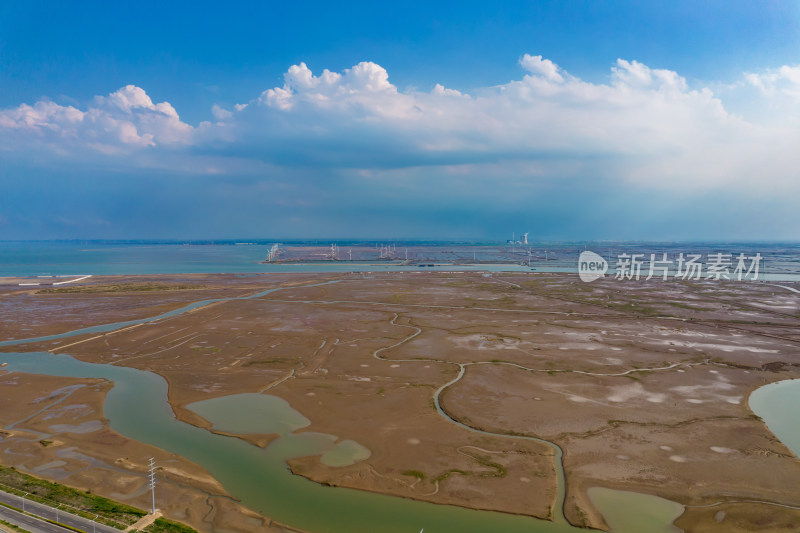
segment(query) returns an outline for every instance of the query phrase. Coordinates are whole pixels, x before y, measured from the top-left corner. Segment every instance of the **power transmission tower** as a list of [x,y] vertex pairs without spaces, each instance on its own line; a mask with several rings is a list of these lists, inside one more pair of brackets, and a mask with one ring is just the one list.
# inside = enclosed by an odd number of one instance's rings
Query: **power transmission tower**
[[149,467],[150,486],[151,490],[152,500],[152,509],[151,513],[155,514],[156,510],[155,505],[155,488],[156,484],[155,473],[155,465],[154,458],[150,458]]

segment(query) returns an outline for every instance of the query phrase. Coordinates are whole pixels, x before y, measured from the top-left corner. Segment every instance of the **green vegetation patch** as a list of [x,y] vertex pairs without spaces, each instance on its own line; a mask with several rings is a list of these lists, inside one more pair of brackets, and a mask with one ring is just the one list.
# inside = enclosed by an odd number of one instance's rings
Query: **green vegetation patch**
[[192,349],[198,351],[202,351],[216,353],[220,352],[220,348],[215,346],[193,346]]
[[680,302],[669,301],[661,302],[661,303],[675,307],[692,311],[700,312],[707,311],[716,311],[717,309],[694,306]]
[[142,531],[153,533],[196,533],[196,530],[188,526],[162,518],[159,518],[150,525]]
[[132,292],[174,291],[199,289],[203,287],[196,285],[176,285],[149,283],[132,283],[128,284],[98,285],[73,286],[43,289],[37,291],[36,294],[62,294],[85,293],[109,293]]
[[492,461],[488,456],[479,455],[475,455],[471,457],[473,457],[475,461],[479,463],[479,464],[488,468],[494,469],[495,472],[492,473],[482,474],[482,477],[497,477],[501,478],[507,476],[507,469],[502,465],[498,463]]
[[[72,507],[71,512],[92,519],[97,515],[101,516],[98,521],[117,527],[121,524],[133,524],[146,514],[145,511],[84,491],[33,477],[9,467],[0,466],[0,488],[7,491],[21,495],[27,494],[26,498],[47,504],[58,503]],[[116,522],[111,523],[101,519]]]
[[254,360],[246,362],[241,366],[245,367],[249,366],[271,364],[283,364],[295,362],[291,359],[285,358],[273,358],[271,359]]
[[458,469],[450,469],[441,473],[434,478],[435,481],[442,481],[446,479],[452,475],[462,475],[467,476],[471,474],[466,471]]
[[4,529],[21,532],[26,532],[27,530],[20,528],[20,527],[10,523],[3,520],[0,520],[0,525],[2,525]]
[[[146,515],[146,511],[77,489],[54,483],[27,475],[11,467],[0,466],[0,488],[8,492],[24,496],[30,500],[37,501],[48,505],[63,504],[71,508],[63,510],[93,520],[97,516],[96,521],[120,529],[133,524]],[[143,531],[158,533],[197,533],[190,527],[161,517]],[[59,524],[75,531],[79,530]]]

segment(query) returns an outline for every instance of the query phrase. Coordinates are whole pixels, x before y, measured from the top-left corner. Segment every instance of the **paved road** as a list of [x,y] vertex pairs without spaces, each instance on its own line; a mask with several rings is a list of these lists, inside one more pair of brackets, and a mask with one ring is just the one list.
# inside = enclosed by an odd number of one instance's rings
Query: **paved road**
[[[2,506],[0,506],[0,519],[17,526],[31,533],[65,533],[69,530],[54,525],[44,521],[15,511]],[[16,533],[16,531],[7,526],[0,526],[1,530]]]
[[[35,515],[62,523],[89,533],[120,533],[120,530],[101,524],[92,521],[30,500],[25,499],[24,510]],[[19,516],[32,522],[25,522],[31,525],[19,525],[33,533],[66,533],[67,529],[23,515],[0,505],[0,515],[9,522],[13,522],[5,517],[12,513],[16,514],[15,521]],[[22,509],[23,502],[21,497],[0,490],[0,502]],[[36,531],[32,529],[35,525]]]

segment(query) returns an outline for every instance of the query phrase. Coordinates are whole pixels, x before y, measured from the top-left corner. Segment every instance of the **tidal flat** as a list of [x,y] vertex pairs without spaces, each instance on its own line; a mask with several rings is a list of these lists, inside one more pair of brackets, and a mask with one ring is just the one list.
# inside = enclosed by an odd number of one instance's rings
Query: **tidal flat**
[[[169,405],[179,421],[222,433],[261,450],[282,441],[259,424],[217,428],[190,407],[194,403],[242,394],[261,394],[283,399],[305,420],[293,432],[331,435],[344,448],[359,451],[357,461],[324,461],[316,450],[286,459],[291,472],[319,483],[435,503],[566,522],[576,527],[606,529],[615,521],[596,508],[589,494],[596,487],[656,496],[684,507],[674,526],[689,531],[795,531],[800,527],[799,460],[748,407],[749,394],[765,384],[800,377],[800,299],[796,293],[769,284],[710,281],[620,281],[606,279],[587,284],[566,273],[389,273],[118,276],[93,277],[64,291],[42,291],[7,283],[0,285],[0,340],[31,339],[109,323],[139,321],[203,301],[192,311],[97,332],[0,347],[0,351],[65,353],[81,361],[147,370],[166,379]],[[112,385],[108,380],[56,377],[0,368],[0,463],[147,508],[144,465],[152,455],[163,465],[165,514],[203,531],[287,530],[292,521],[246,506],[200,464],[119,434],[104,415],[103,403]],[[525,437],[541,438],[563,450],[563,483],[552,446]]]

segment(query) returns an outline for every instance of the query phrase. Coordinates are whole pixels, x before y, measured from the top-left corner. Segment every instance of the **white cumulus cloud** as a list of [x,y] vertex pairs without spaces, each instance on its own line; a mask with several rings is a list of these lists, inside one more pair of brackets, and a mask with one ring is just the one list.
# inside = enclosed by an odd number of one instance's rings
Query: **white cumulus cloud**
[[[795,169],[800,165],[800,131],[792,120],[764,123],[744,119],[727,111],[720,97],[704,86],[693,87],[676,71],[651,67],[635,60],[617,59],[604,82],[587,82],[542,56],[526,54],[518,61],[524,72],[520,79],[490,87],[461,91],[436,83],[431,90],[399,90],[383,67],[367,60],[341,72],[326,70],[316,74],[304,63],[289,67],[281,84],[230,108],[212,107],[213,120],[194,127],[182,121],[169,102],[154,103],[144,89],[130,84],[95,100],[84,109],[43,101],[0,111],[0,139],[7,152],[26,154],[44,149],[59,154],[82,150],[90,160],[93,151],[124,156],[145,151],[162,160],[164,166],[185,169],[213,166],[216,172],[241,172],[246,169],[314,167],[352,172],[353,176],[380,175],[380,169],[407,168],[424,169],[429,180],[452,180],[454,175],[469,176],[491,189],[497,174],[515,175],[515,183],[597,177],[636,187],[746,188],[755,182],[796,189]],[[800,95],[800,67],[787,66],[747,75],[748,82],[763,92],[765,107],[775,104],[770,94]],[[129,164],[136,164],[142,158],[130,158]]]
[[799,140],[797,131],[789,127],[765,127],[728,113],[722,102],[708,87],[690,88],[686,80],[675,71],[651,68],[639,62],[619,59],[609,72],[608,83],[590,83],[570,74],[550,60],[526,54],[519,61],[527,73],[519,80],[465,93],[436,84],[431,91],[401,91],[392,84],[385,69],[368,61],[338,73],[327,70],[316,76],[304,62],[286,71],[283,85],[266,90],[256,99],[241,105],[226,119],[246,142],[243,150],[255,158],[266,161],[363,169],[379,167],[446,167],[525,160],[538,163],[530,179],[563,175],[564,161],[578,162],[586,173],[607,176],[638,186],[718,187],[729,184],[740,186],[754,180],[770,179],[782,184],[792,181],[790,170],[800,162],[790,144]]
[[40,101],[33,105],[22,104],[16,108],[0,111],[0,139],[4,140],[7,149],[46,147],[60,153],[69,153],[74,150],[80,151],[87,149],[107,153],[127,153],[132,149],[165,145],[184,145],[190,143],[194,128],[181,121],[174,107],[167,102],[154,104],[143,89],[132,85],[128,85],[106,96],[98,96],[86,110],[80,110],[72,106],[62,106],[51,101]]
[[550,81],[557,82],[562,82],[564,79],[560,72],[560,68],[549,59],[543,59],[541,55],[533,56],[525,54],[520,61],[520,64],[527,70],[533,74],[541,76]]
[[800,104],[800,65],[789,66],[788,64],[775,69],[769,69],[756,73],[747,73],[744,78],[752,85],[768,96],[774,96],[777,94],[782,94],[792,98]]

